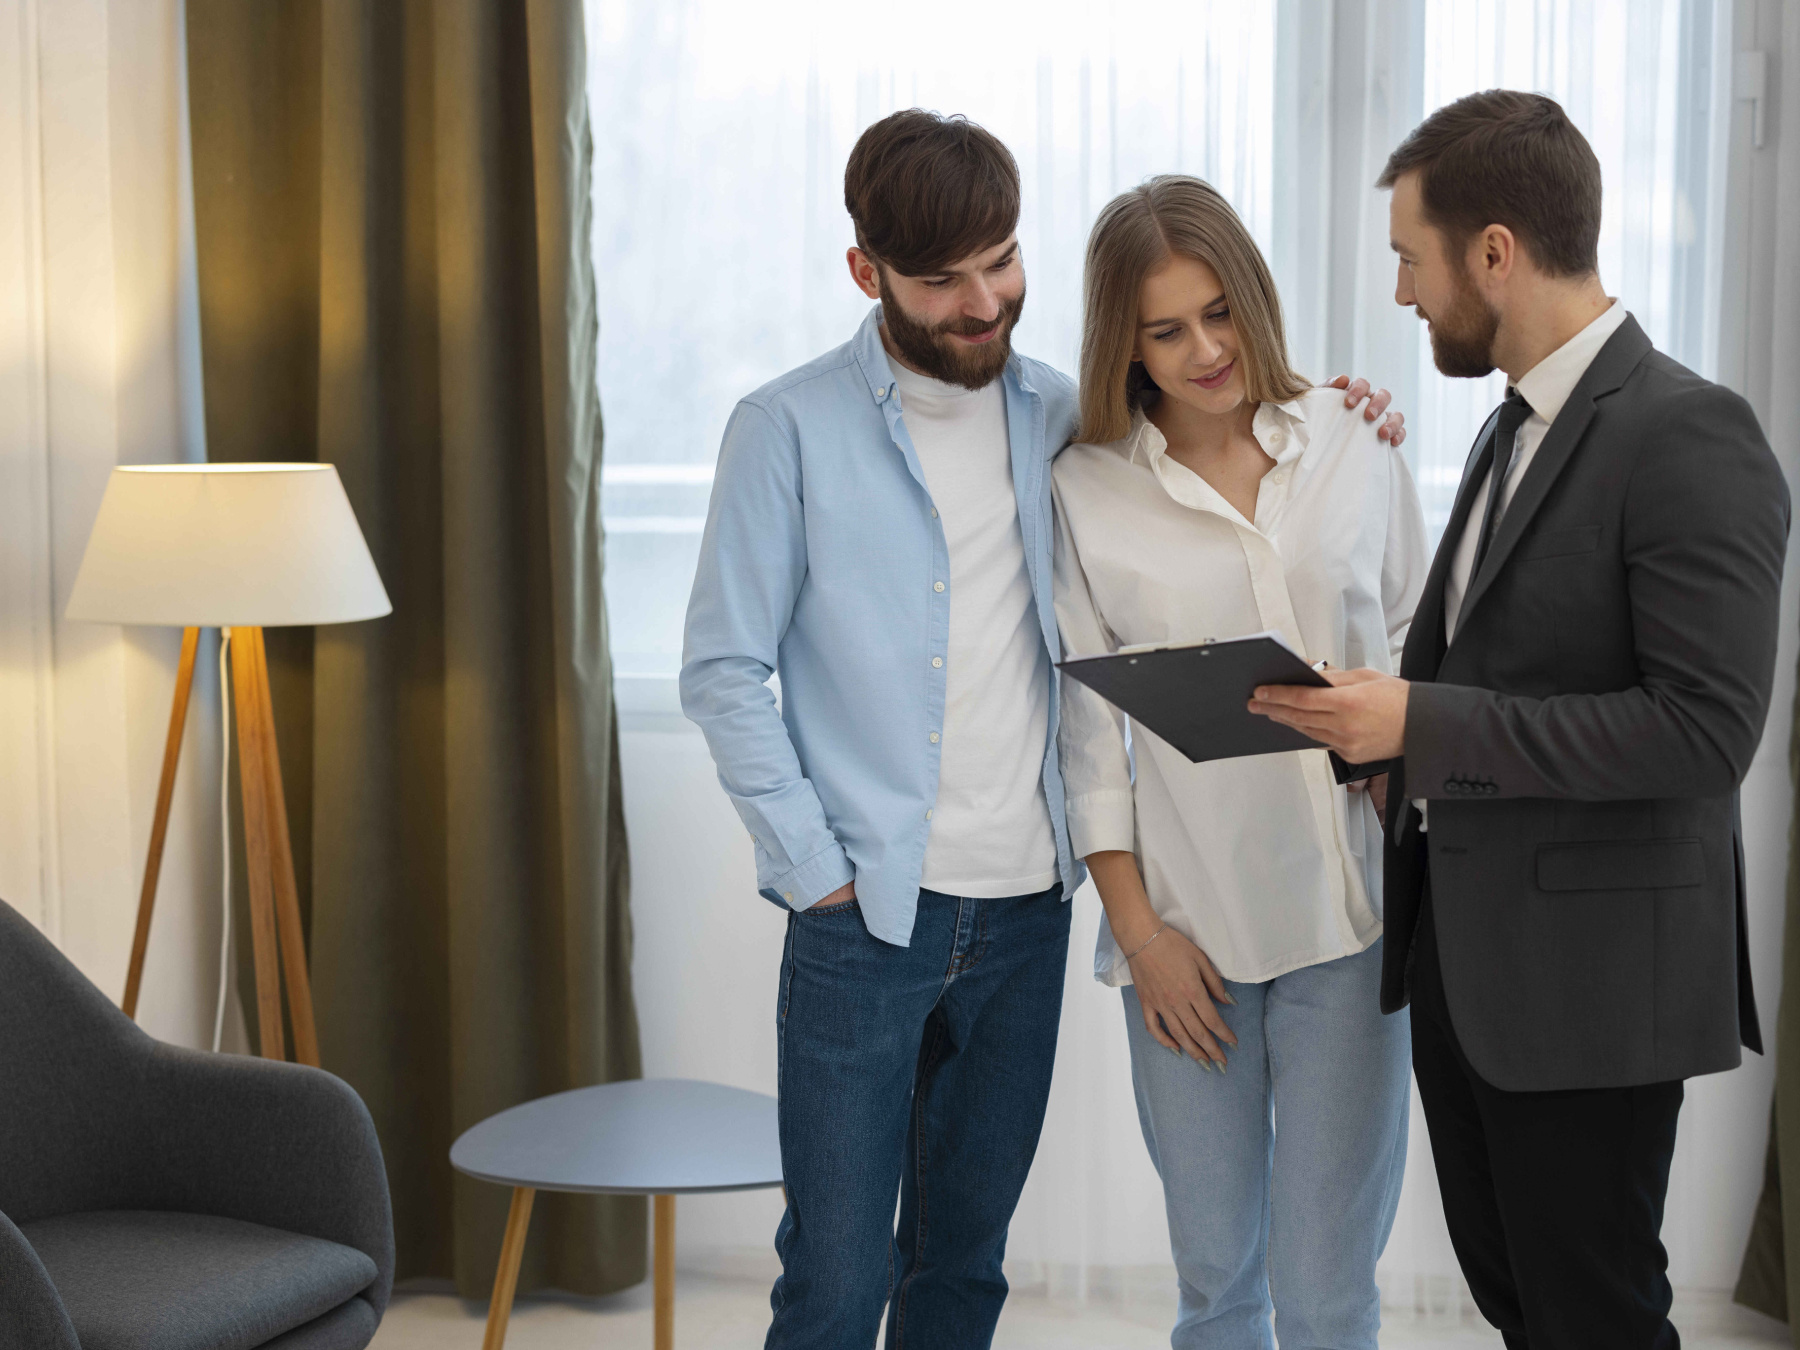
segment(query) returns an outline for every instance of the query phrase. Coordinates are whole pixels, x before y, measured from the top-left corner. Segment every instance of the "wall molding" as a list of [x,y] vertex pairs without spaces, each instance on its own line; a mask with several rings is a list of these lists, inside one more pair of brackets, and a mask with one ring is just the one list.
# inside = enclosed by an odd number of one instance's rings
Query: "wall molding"
[[0,598],[0,789],[0,895],[32,918],[54,941],[62,938],[62,908],[55,744],[54,594],[46,307],[45,198],[40,66],[41,0],[0,0],[0,88],[15,91],[0,109],[0,237]]
[[[122,991],[179,647],[178,630],[69,623],[61,617],[111,472],[120,463],[204,459],[180,0],[0,0],[0,898],[30,917],[109,998]],[[220,930],[217,687],[208,670],[198,679],[164,860],[139,1019],[153,1035],[187,1045],[210,1044]]]

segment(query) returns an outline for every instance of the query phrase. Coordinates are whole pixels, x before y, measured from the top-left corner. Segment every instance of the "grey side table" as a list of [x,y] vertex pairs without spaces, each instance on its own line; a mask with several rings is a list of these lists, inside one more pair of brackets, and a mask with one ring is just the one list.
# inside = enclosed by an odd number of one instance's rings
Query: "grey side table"
[[556,1094],[512,1107],[468,1129],[453,1145],[449,1159],[457,1171],[514,1188],[482,1350],[502,1350],[533,1200],[537,1190],[654,1196],[654,1350],[673,1350],[674,1204],[676,1194],[747,1190],[781,1186],[776,1098],[714,1083],[676,1079],[623,1081]]

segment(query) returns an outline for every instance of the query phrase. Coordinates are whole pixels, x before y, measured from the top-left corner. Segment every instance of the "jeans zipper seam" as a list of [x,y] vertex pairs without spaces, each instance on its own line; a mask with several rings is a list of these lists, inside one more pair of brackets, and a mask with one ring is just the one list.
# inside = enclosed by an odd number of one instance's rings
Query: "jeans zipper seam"
[[922,1264],[928,1226],[928,1216],[925,1180],[926,1137],[924,1127],[924,1094],[922,1088],[938,1058],[943,1038],[941,1029],[934,1025],[932,1051],[915,1084],[914,1101],[914,1132],[917,1142],[914,1160],[918,1216],[916,1224],[913,1265],[894,1296],[894,1350],[902,1350],[904,1343],[904,1323],[907,1296]]

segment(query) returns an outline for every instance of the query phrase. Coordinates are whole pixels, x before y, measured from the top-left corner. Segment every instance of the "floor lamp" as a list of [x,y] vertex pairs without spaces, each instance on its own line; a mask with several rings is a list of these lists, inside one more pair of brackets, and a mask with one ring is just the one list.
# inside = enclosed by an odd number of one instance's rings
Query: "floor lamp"
[[219,627],[230,648],[261,1053],[266,1058],[287,1059],[280,989],[284,972],[296,1060],[317,1066],[319,1057],[268,681],[263,627],[344,623],[389,614],[390,603],[333,465],[271,463],[119,467],[112,472],[67,608],[68,620],[181,627],[185,629],[122,1008],[135,1017],[201,627]]

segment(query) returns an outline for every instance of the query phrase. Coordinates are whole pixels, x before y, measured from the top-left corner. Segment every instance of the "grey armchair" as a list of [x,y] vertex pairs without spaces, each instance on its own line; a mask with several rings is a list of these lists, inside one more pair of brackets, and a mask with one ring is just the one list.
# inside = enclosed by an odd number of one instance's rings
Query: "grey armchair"
[[394,1255],[388,1186],[373,1123],[360,1098],[340,1080],[317,1069],[239,1056],[203,1054],[158,1043],[133,1024],[16,911],[0,902],[0,1347],[14,1350],[362,1350],[375,1333],[391,1292]]

